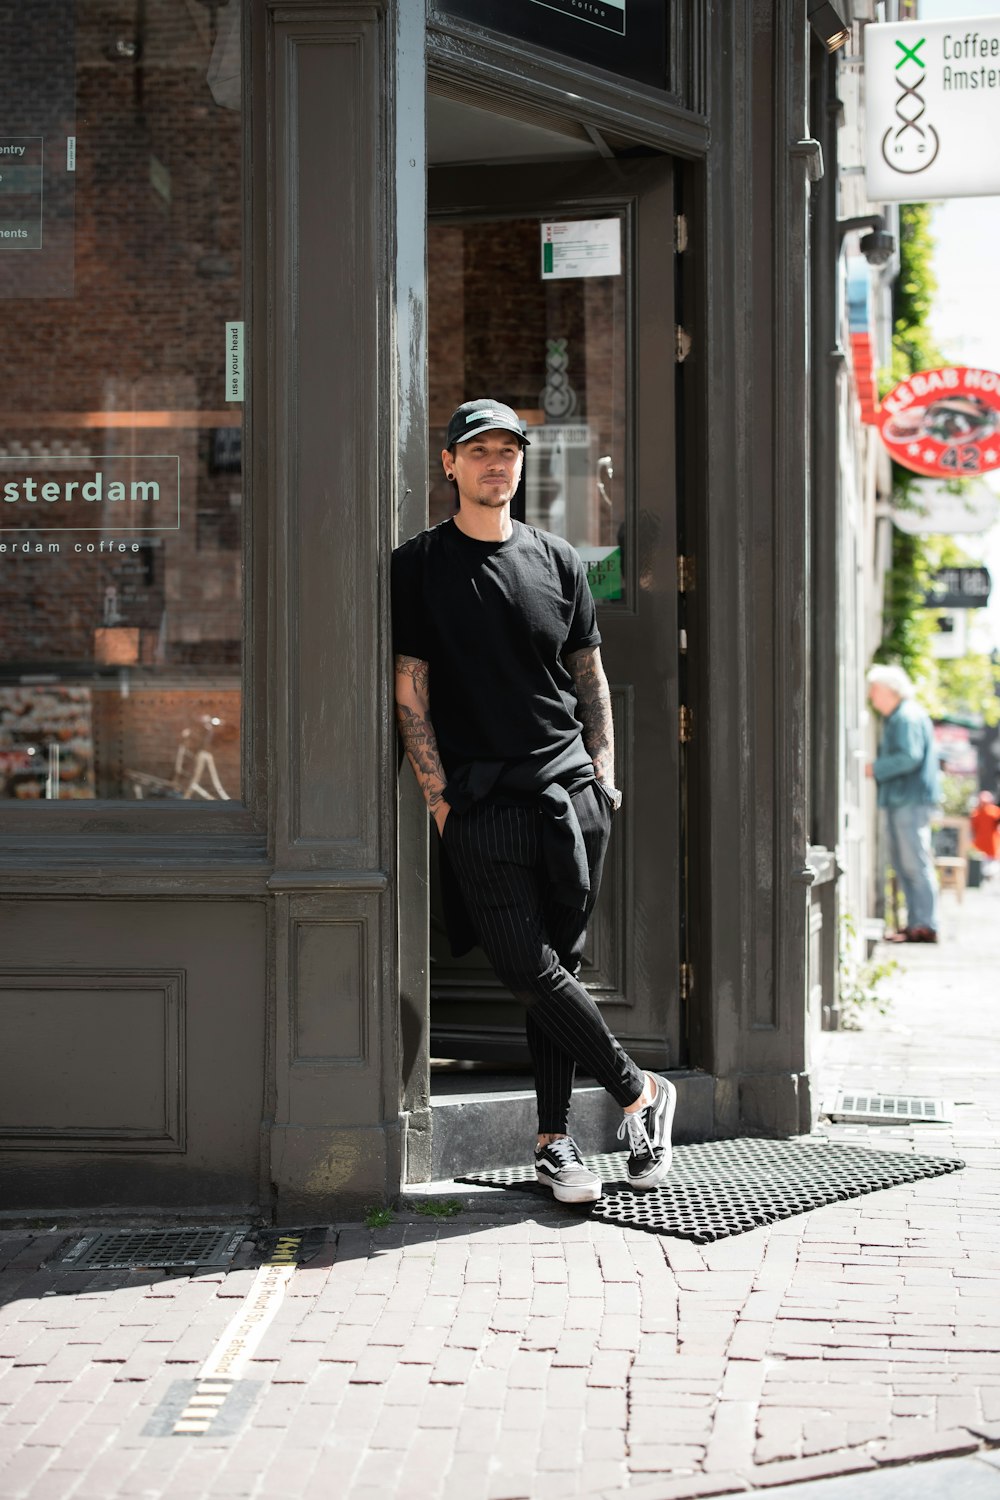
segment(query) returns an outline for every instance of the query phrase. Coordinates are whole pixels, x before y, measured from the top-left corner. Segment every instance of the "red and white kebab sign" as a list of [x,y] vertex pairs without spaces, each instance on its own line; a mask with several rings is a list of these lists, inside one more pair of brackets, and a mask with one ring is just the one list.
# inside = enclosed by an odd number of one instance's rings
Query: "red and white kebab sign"
[[883,440],[894,460],[917,473],[928,477],[965,478],[1000,467],[1000,373],[960,365],[918,373],[899,384],[884,398],[876,414]]

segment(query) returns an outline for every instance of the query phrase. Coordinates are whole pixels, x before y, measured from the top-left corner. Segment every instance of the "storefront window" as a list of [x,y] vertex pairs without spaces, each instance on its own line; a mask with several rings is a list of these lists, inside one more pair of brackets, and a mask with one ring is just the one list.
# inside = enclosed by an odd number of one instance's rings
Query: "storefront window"
[[530,218],[431,225],[428,257],[431,439],[430,524],[452,513],[454,490],[443,478],[439,457],[451,411],[464,400],[487,396],[509,403],[519,414],[529,435],[522,486],[512,510],[528,523],[567,538],[583,557],[595,598],[607,604],[626,599],[625,304],[621,216],[611,215],[598,219]]
[[222,5],[194,0],[34,0],[12,10],[0,59],[0,288],[6,357],[0,449],[0,797],[8,799],[238,799],[242,592],[242,391],[241,124],[239,108],[239,0]]

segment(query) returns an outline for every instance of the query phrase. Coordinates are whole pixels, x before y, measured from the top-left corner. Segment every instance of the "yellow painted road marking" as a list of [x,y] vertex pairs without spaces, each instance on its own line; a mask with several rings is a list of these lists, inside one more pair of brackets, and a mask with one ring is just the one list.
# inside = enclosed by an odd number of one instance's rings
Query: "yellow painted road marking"
[[279,1239],[271,1258],[260,1267],[248,1294],[209,1355],[198,1376],[195,1393],[173,1427],[173,1434],[205,1433],[235,1383],[239,1379],[274,1318],[283,1299],[286,1287],[296,1268],[296,1254],[302,1243],[301,1237],[284,1236]]
[[267,1264],[261,1267],[245,1301],[224,1332],[202,1369],[199,1379],[221,1378],[231,1380],[239,1379],[277,1312],[283,1298],[286,1286],[296,1269],[294,1264],[284,1265]]

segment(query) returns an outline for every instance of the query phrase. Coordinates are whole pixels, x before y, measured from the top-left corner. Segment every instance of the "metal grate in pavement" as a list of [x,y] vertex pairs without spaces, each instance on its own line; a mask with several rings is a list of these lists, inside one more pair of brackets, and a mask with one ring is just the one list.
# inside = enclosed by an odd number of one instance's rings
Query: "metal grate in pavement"
[[80,1239],[60,1261],[62,1266],[72,1269],[125,1269],[228,1265],[249,1231],[249,1225],[240,1226],[104,1231]]
[[903,1095],[883,1095],[857,1090],[851,1091],[840,1089],[829,1113],[830,1119],[855,1123],[903,1123],[926,1122],[938,1123],[951,1120],[951,1106],[944,1099]]
[[[602,1177],[605,1192],[590,1210],[594,1218],[705,1244],[827,1205],[902,1184],[960,1170],[965,1164],[958,1159],[893,1153],[813,1141],[775,1141],[750,1138],[675,1147],[671,1174],[662,1187],[636,1194],[625,1181],[625,1154],[613,1153],[585,1157],[588,1166]],[[537,1193],[552,1202],[549,1190],[536,1182],[533,1164],[467,1174],[456,1181]]]

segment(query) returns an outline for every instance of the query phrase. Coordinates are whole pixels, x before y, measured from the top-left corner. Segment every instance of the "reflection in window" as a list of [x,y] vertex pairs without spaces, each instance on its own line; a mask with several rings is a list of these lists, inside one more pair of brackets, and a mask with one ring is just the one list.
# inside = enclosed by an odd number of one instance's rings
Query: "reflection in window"
[[623,274],[582,274],[547,280],[543,275],[542,232],[539,218],[431,225],[428,263],[431,440],[430,524],[443,520],[454,509],[454,488],[444,480],[439,459],[450,414],[462,401],[487,396],[509,403],[526,423],[531,442],[526,451],[524,478],[512,512],[530,524],[567,538],[583,556],[594,596],[605,603],[622,600],[626,592],[622,560],[625,554],[625,295]]
[[240,797],[239,721],[242,620],[242,407],[227,389],[227,325],[241,320],[241,126],[239,110],[239,0],[224,5],[154,0],[37,0],[18,9],[0,57],[0,293],[7,350],[17,350],[16,379],[5,382],[0,430],[0,798],[221,800]]

